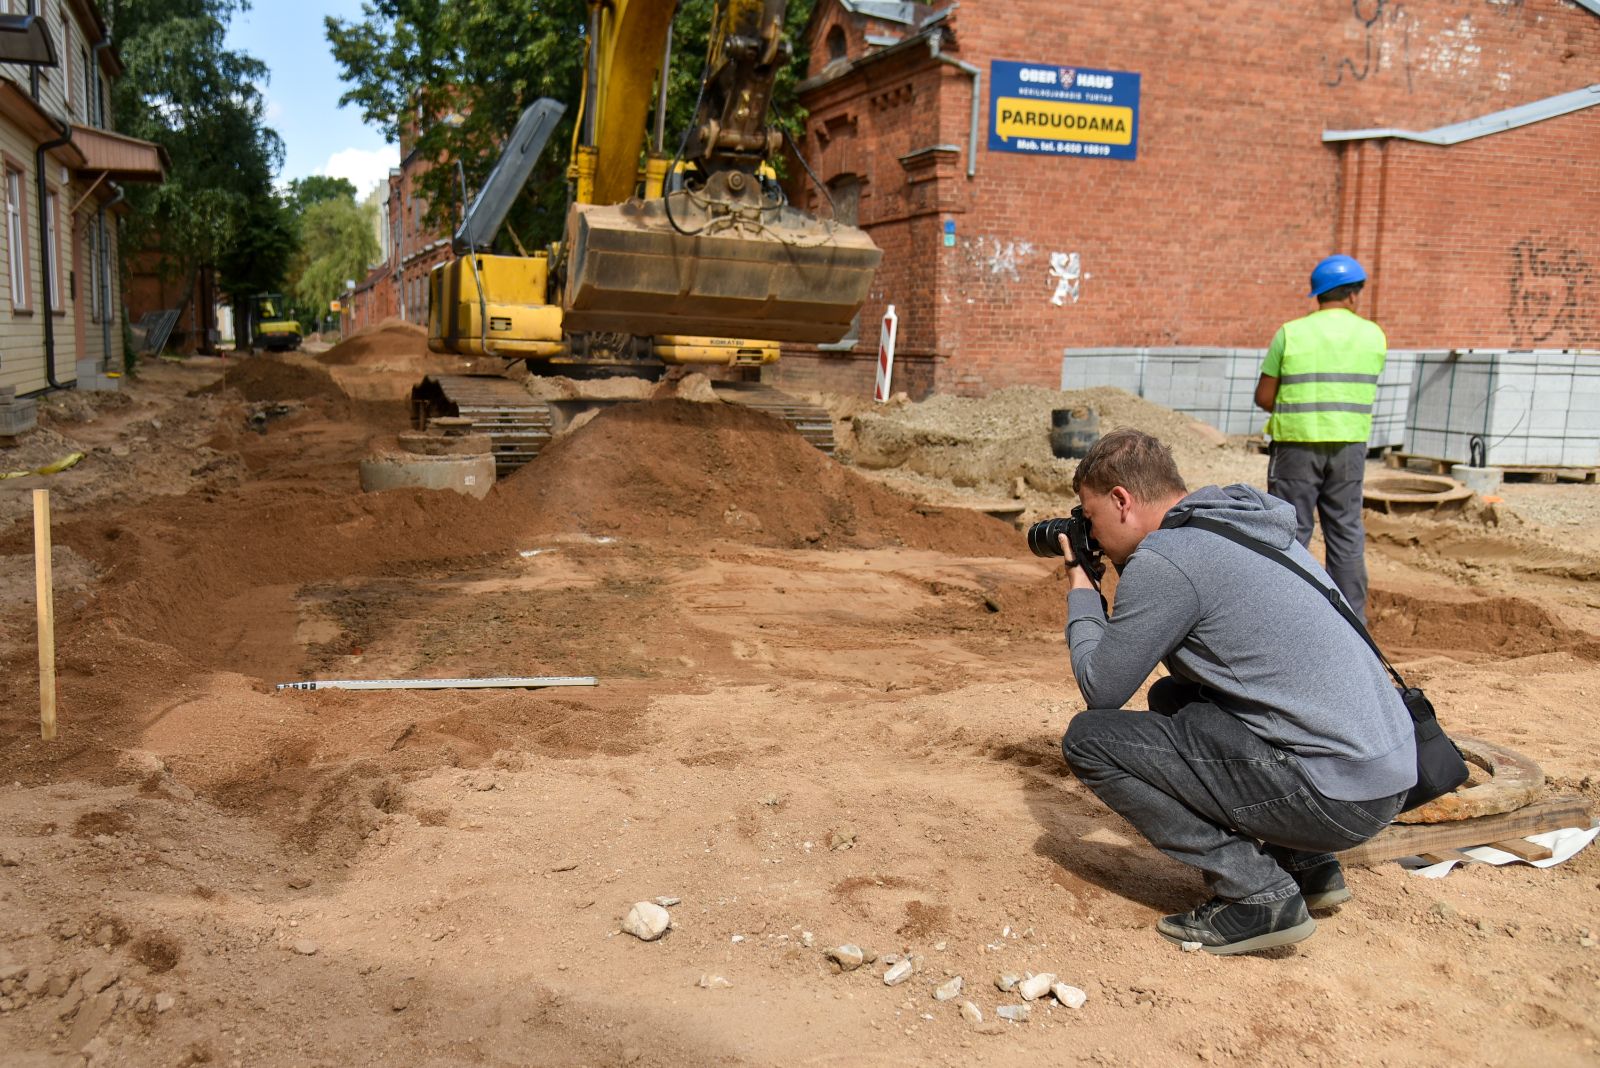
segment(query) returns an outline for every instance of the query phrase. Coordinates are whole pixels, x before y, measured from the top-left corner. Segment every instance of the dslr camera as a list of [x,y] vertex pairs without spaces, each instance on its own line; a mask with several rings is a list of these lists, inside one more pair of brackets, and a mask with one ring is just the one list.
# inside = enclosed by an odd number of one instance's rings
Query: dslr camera
[[1104,572],[1103,550],[1091,535],[1091,523],[1084,513],[1082,505],[1073,507],[1069,518],[1051,518],[1032,524],[1027,533],[1028,545],[1033,554],[1040,557],[1064,557],[1059,537],[1065,535],[1076,563],[1081,566],[1094,584],[1098,585]]

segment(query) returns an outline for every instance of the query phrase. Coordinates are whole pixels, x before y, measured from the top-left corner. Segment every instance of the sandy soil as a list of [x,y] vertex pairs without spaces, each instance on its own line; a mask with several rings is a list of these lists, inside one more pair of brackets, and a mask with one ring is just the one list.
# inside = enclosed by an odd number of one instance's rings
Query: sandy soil
[[[1179,953],[1150,930],[1155,916],[1196,903],[1199,878],[1148,848],[1065,773],[1056,742],[1081,703],[1064,657],[1060,573],[1027,555],[1014,529],[971,511],[931,506],[1000,486],[904,470],[927,491],[919,501],[835,464],[762,415],[666,399],[608,410],[477,503],[443,494],[361,495],[353,466],[371,437],[400,429],[417,352],[345,364],[302,357],[158,364],[118,400],[77,399],[0,462],[87,445],[86,462],[54,478],[61,738],[38,741],[27,479],[0,484],[0,1057],[5,1065],[652,1065],[1283,1064],[1595,1064],[1600,1036],[1600,849],[1553,870],[1473,868],[1433,884],[1389,866],[1350,873],[1356,897],[1301,946],[1245,960]],[[1553,793],[1598,797],[1593,713],[1600,684],[1600,486],[1507,486],[1503,502],[1448,520],[1370,518],[1377,635],[1430,690],[1450,728],[1510,744],[1544,764]],[[595,674],[599,688],[534,691],[276,692],[293,678]],[[1051,971],[1089,995],[1078,1011],[1035,1002],[1029,1023],[998,1022],[996,974]],[[883,964],[835,975],[823,950],[846,941],[919,961],[908,983],[886,987]],[[1192,483],[1262,466],[1240,450],[1178,448]],[[630,904],[673,897],[671,931],[653,944],[617,932]],[[1071,501],[1028,484],[1028,507],[1043,514]],[[962,975],[962,998],[934,1001],[935,985]],[[974,1027],[957,1010],[969,998],[985,1017]]]

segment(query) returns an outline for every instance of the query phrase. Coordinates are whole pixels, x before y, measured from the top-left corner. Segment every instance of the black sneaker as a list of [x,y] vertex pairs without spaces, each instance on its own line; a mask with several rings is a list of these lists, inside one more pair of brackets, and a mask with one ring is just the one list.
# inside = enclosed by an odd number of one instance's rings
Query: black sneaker
[[1307,910],[1327,910],[1351,901],[1352,895],[1345,882],[1340,864],[1336,859],[1306,870],[1289,873],[1300,888]]
[[1299,894],[1283,900],[1265,904],[1246,904],[1215,898],[1188,913],[1164,917],[1157,925],[1158,933],[1175,943],[1198,942],[1204,951],[1219,955],[1231,955],[1251,952],[1297,943],[1314,933],[1317,924],[1310,916],[1304,899]]

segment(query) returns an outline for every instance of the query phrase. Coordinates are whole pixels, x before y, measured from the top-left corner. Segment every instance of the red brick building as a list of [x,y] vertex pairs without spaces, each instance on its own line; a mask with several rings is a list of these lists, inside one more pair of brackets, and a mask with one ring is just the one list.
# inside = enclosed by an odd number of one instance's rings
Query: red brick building
[[344,330],[347,334],[395,316],[423,326],[427,323],[427,277],[434,266],[451,259],[450,236],[427,226],[428,203],[420,194],[420,179],[435,164],[421,155],[416,146],[416,129],[409,125],[401,131],[400,165],[389,173],[388,195],[383,214],[383,260],[350,296],[344,319]]
[[[1357,255],[1372,275],[1364,310],[1384,324],[1393,347],[1600,347],[1600,106],[1600,4],[1567,0],[1415,0],[1267,5],[1234,1],[1134,5],[1088,0],[1066,7],[1049,0],[967,4],[945,9],[879,0],[820,0],[808,30],[812,61],[800,97],[809,114],[803,149],[844,217],[853,212],[886,254],[854,351],[789,351],[773,373],[779,383],[870,389],[880,312],[892,302],[899,312],[897,387],[976,394],[1014,383],[1059,384],[1063,348],[1194,345],[1264,347],[1278,323],[1307,311],[1306,278],[1315,261],[1334,250]],[[1013,83],[996,100],[994,79],[1039,77],[1082,86],[1087,71],[1091,90],[1138,75],[1129,142],[1134,159],[1001,149],[996,106],[1020,94]],[[795,199],[825,214],[820,195],[810,186]]]

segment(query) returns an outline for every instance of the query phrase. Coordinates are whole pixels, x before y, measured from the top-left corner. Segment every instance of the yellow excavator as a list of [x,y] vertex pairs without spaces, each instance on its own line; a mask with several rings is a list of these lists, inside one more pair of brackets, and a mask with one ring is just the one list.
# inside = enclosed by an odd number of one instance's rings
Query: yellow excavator
[[[794,209],[767,175],[783,141],[767,120],[775,77],[791,57],[782,33],[787,0],[719,0],[713,15],[707,62],[696,112],[673,157],[666,152],[665,109],[675,0],[608,0],[590,3],[584,85],[568,173],[574,190],[562,241],[532,255],[496,255],[488,250],[566,109],[559,101],[538,100],[525,111],[485,184],[466,209],[452,242],[456,258],[433,269],[429,282],[429,346],[435,352],[524,360],[535,374],[631,373],[653,378],[670,364],[758,367],[778,359],[778,342],[829,343],[845,336],[868,293],[881,253],[864,231]],[[419,426],[440,415],[469,417],[494,440],[502,472],[527,460],[570,413],[534,402],[523,388],[503,377],[442,375],[431,377],[413,391],[413,415]],[[771,409],[820,445],[833,436],[825,414],[747,383],[727,398]],[[645,150],[653,102],[654,134]]]

